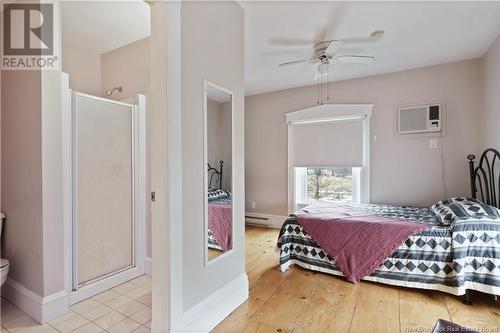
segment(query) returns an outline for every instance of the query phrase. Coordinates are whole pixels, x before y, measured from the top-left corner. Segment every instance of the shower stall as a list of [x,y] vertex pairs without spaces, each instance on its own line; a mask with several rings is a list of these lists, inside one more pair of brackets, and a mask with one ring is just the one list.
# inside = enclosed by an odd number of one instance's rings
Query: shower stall
[[70,304],[80,301],[144,273],[145,246],[146,186],[145,95],[138,95],[133,103],[126,103],[73,91],[71,95],[71,118],[70,122],[71,152],[71,262]]

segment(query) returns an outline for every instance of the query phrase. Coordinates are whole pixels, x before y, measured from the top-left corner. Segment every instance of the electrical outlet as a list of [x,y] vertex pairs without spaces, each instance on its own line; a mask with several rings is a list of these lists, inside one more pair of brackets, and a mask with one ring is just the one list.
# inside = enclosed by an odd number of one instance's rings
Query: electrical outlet
[[430,149],[437,149],[437,139],[430,139],[429,145],[430,147]]
[[254,201],[251,202],[252,209],[255,209],[256,207],[256,202]]

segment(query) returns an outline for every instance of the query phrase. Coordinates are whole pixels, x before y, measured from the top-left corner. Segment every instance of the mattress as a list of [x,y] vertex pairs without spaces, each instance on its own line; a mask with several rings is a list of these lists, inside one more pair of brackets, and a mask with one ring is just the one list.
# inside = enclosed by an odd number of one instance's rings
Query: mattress
[[[365,277],[364,280],[405,287],[437,290],[461,296],[469,289],[496,295],[500,295],[500,217],[481,216],[458,218],[448,225],[444,224],[437,214],[428,208],[417,208],[382,205],[351,205],[351,207],[370,211],[378,215],[395,217],[429,225],[428,229],[410,237],[371,274]],[[282,226],[278,241],[278,248],[280,256],[280,269],[284,271],[294,264],[307,269],[340,276],[344,276],[332,258],[320,247],[314,241],[297,222],[294,217],[290,217]]]

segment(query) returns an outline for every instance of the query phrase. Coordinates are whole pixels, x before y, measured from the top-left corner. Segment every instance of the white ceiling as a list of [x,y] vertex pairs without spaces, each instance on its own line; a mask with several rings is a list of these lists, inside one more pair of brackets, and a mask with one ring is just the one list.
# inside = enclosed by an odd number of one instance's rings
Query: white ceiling
[[500,2],[482,3],[464,2],[287,2],[240,2],[245,11],[245,42],[246,48],[245,71],[246,95],[313,84],[313,68],[311,64],[299,65],[295,67],[277,68],[278,64],[286,61],[310,57],[312,47],[278,46],[270,44],[270,39],[276,37],[289,37],[312,38],[319,30],[328,27],[328,39],[368,36],[374,30],[384,30],[385,34],[382,40],[375,44],[363,44],[344,46],[357,53],[376,56],[375,62],[369,65],[353,64],[339,64],[334,67],[334,81],[390,72],[479,57],[483,55],[491,43],[500,32]]
[[150,14],[149,7],[144,1],[138,0],[132,1],[67,1],[61,2],[62,25],[62,38],[63,44],[68,43],[75,44],[91,52],[101,54],[130,43],[150,36]]

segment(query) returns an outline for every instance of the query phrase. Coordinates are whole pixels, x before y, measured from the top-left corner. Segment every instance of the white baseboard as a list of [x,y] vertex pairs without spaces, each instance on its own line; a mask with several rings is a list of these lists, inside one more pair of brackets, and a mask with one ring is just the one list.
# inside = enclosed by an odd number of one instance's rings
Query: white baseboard
[[251,213],[247,212],[244,216],[250,217],[254,217],[258,219],[260,218],[261,219],[266,220],[269,222],[262,224],[257,224],[246,221],[247,226],[248,225],[264,227],[275,228],[280,229],[282,226],[284,222],[288,217],[284,216],[265,214],[255,213]]
[[36,321],[42,324],[65,314],[69,311],[69,300],[68,293],[64,290],[58,292],[45,297],[39,295],[28,289],[18,282],[10,278],[8,278],[2,289],[2,296],[4,297],[17,307],[26,313]]
[[210,332],[214,328],[239,306],[248,299],[249,291],[248,275],[244,273],[205,299],[184,313],[183,317],[184,327],[183,329],[176,331],[176,333]]
[[152,258],[150,257],[145,257],[144,264],[144,273],[151,276],[152,274]]

